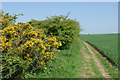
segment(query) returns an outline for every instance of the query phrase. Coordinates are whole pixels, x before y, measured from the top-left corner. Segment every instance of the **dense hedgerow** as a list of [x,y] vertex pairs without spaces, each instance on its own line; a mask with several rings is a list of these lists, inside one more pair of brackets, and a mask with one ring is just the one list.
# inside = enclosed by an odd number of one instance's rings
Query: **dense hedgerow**
[[[13,65],[18,64],[19,64],[19,68],[20,67],[24,70],[30,67],[31,66],[33,66],[38,69],[46,69],[46,63],[47,63],[54,58],[55,54],[61,50],[58,50],[59,46],[62,46],[61,41],[57,42],[56,37],[53,36],[53,37],[48,36],[48,37],[44,34],[44,30],[42,29],[36,29],[32,27],[29,23],[20,23],[20,22],[17,24],[8,24],[2,31],[2,63],[2,69],[4,69],[8,68]],[[0,20],[2,23],[6,22],[6,21],[3,16]],[[4,27],[4,24],[0,24],[3,25]],[[8,20],[9,22],[9,19]]]
[[32,20],[28,22],[32,25],[32,26],[37,28],[40,29],[44,29],[46,35],[49,36],[55,36],[59,42],[60,40],[62,44],[62,46],[61,48],[65,48],[69,46],[71,42],[72,43],[76,40],[77,40],[79,35],[80,29],[79,23],[77,21],[70,19],[68,19],[68,15],[66,16],[61,15],[59,16],[55,16],[47,17],[47,20],[42,21]]

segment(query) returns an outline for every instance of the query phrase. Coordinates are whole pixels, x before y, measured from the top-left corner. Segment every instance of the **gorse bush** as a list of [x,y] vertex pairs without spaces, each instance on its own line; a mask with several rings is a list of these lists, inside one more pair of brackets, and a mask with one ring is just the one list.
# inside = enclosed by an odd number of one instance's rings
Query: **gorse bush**
[[57,41],[61,41],[62,45],[61,49],[62,48],[68,48],[70,44],[71,43],[72,43],[76,40],[77,40],[79,35],[80,29],[79,23],[77,21],[70,19],[68,19],[68,14],[65,16],[61,15],[59,16],[55,16],[47,17],[47,20],[42,21],[32,20],[28,22],[34,27],[39,28],[37,29],[42,29],[44,30],[46,35],[49,36],[55,36],[57,40]]
[[[13,65],[18,64],[20,65],[18,66],[24,70],[30,67],[30,66],[34,66],[34,68],[38,69],[42,69],[42,70],[46,69],[46,63],[47,63],[54,58],[55,54],[61,50],[58,50],[59,47],[62,46],[61,42],[56,40],[56,37],[52,36],[54,37],[48,36],[48,37],[44,34],[44,30],[42,29],[36,29],[32,27],[29,23],[20,23],[20,22],[17,24],[8,24],[2,31],[2,62],[2,69],[4,69],[8,68]],[[6,22],[5,21],[2,17],[2,23]],[[4,26],[6,24],[0,24]],[[9,19],[8,20],[9,22]]]
[[[27,67],[26,65],[28,65],[32,63],[35,63],[36,65],[36,67],[44,68],[45,70],[45,63],[52,59],[56,52],[58,52],[57,47],[58,49],[60,45],[61,47],[61,42],[57,42],[55,37],[46,37],[46,35],[44,35],[44,33],[42,29],[37,29],[39,30],[34,29],[29,23],[18,23],[17,25],[13,26],[14,25],[9,25],[9,26],[3,29],[2,34],[2,53],[7,55],[8,56],[10,56],[12,54],[12,56],[18,56],[25,61],[25,65],[26,66],[23,66],[28,68],[29,66]],[[11,54],[8,55],[8,53],[12,53]],[[23,67],[22,65],[21,67]]]

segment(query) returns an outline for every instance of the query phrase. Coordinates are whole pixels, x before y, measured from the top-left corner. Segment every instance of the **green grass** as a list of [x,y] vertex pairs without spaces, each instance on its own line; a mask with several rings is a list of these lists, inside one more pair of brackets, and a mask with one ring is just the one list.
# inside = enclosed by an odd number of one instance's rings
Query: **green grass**
[[108,57],[113,61],[114,61],[114,62],[118,67],[118,34],[97,34],[83,35],[81,33],[80,38],[81,39],[85,41],[85,42],[89,42],[95,46],[101,51]]

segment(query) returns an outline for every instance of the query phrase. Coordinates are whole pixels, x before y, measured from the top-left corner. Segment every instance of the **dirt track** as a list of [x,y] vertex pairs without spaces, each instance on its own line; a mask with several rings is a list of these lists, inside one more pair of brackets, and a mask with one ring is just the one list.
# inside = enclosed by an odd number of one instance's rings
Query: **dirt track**
[[[111,76],[109,75],[110,74],[106,72],[104,66],[101,63],[100,61],[99,58],[97,58],[97,56],[94,54],[94,52],[92,51],[91,47],[89,47],[89,44],[88,44],[83,41],[82,41],[84,43],[85,47],[83,46],[81,51],[86,62],[84,65],[86,65],[86,67],[84,67],[84,69],[88,69],[87,72],[84,72],[81,75],[84,76],[85,78],[90,78],[89,75],[87,75],[87,73],[91,74],[91,76],[97,76],[98,74],[96,74],[93,72],[93,68],[91,66],[88,65],[92,65],[90,64],[91,62],[90,61],[91,61],[91,58],[94,62],[96,67],[97,66],[97,68],[98,68],[99,72],[101,73],[104,78],[111,78]],[[86,52],[86,50],[89,52]],[[87,47],[85,48],[85,47]]]

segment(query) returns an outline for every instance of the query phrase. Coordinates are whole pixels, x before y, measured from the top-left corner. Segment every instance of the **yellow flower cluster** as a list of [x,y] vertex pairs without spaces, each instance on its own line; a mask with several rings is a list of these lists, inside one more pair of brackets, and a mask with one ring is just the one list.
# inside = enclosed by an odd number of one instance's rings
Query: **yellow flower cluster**
[[60,48],[58,47],[63,45],[62,44],[59,40],[59,42],[57,42],[56,37],[50,37],[52,38],[49,37],[47,44],[48,42],[48,44],[53,46],[57,48]]
[[7,42],[3,42],[2,40],[2,51],[4,51],[10,47],[11,47],[12,44],[11,43],[12,41],[11,40]]
[[4,28],[4,30],[2,30],[2,41],[1,39],[2,45],[2,51],[5,51],[12,46],[12,41],[15,37],[17,34],[13,26],[11,25],[7,26],[9,27]]
[[24,48],[28,48],[28,49],[32,48],[32,47],[34,43],[32,41],[28,41],[24,44]]
[[14,27],[15,26],[9,25],[8,27],[4,28],[3,32],[2,30],[2,35],[3,35],[7,38],[11,38],[13,36],[17,35],[15,30]]

